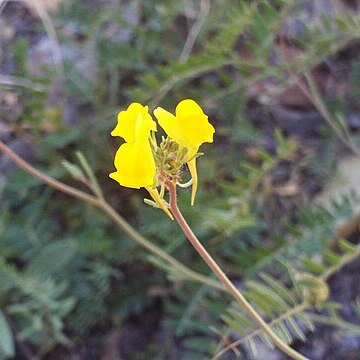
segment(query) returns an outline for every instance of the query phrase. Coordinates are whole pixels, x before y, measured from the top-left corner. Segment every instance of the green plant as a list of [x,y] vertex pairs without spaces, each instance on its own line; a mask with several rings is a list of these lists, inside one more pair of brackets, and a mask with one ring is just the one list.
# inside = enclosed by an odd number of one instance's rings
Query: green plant
[[[303,10],[297,1],[253,1],[221,0],[216,2],[156,2],[139,1],[135,7],[128,3],[120,10],[98,3],[95,12],[88,3],[76,2],[61,5],[57,14],[28,22],[36,38],[20,33],[10,46],[4,43],[5,64],[1,59],[2,71],[12,70],[9,75],[1,74],[1,116],[4,121],[10,148],[14,139],[30,141],[38,154],[37,168],[55,180],[72,185],[65,190],[91,203],[70,200],[67,196],[40,185],[38,181],[18,170],[6,173],[7,182],[1,185],[1,270],[4,274],[1,295],[0,337],[8,340],[0,343],[4,356],[11,357],[14,341],[20,352],[24,345],[34,356],[45,357],[59,348],[74,351],[91,337],[106,333],[155,309],[160,313],[157,331],[167,329],[166,346],[160,348],[153,339],[138,357],[165,358],[179,347],[178,359],[209,358],[236,340],[240,323],[243,336],[239,341],[256,348],[259,335],[267,344],[267,338],[252,324],[240,322],[248,319],[231,304],[210,272],[188,245],[184,235],[167,218],[142,203],[144,194],[118,189],[107,179],[116,145],[108,136],[117,112],[135,101],[172,108],[179,99],[194,98],[203,106],[217,130],[215,142],[198,161],[201,184],[198,191],[196,209],[188,205],[188,189],[179,189],[178,203],[192,228],[234,283],[246,293],[266,320],[279,324],[278,334],[286,340],[307,337],[314,324],[327,323],[358,335],[358,327],[343,320],[339,308],[327,300],[318,304],[318,313],[308,306],[307,299],[298,288],[299,279],[288,273],[305,273],[325,282],[324,274],[342,271],[343,265],[357,256],[356,245],[338,240],[344,237],[337,229],[337,220],[348,222],[357,216],[352,213],[358,199],[352,195],[335,204],[332,211],[310,205],[309,199],[297,201],[296,195],[283,195],[292,188],[276,182],[274,175],[279,169],[288,168],[291,176],[311,178],[321,187],[333,170],[338,137],[352,150],[356,149],[357,136],[347,128],[346,119],[349,103],[356,110],[358,87],[358,58],[356,48],[359,37],[358,12],[349,10],[339,11],[299,24],[299,34],[282,34],[284,23],[296,17]],[[304,84],[300,90],[331,125],[320,125],[319,152],[273,128],[270,113],[283,91],[293,84]],[[339,93],[324,93],[312,71],[319,64],[330,66],[339,59],[350,66],[351,100]],[[51,35],[51,58],[40,76],[29,73],[27,61],[37,40]],[[283,293],[270,310],[261,306],[267,297],[258,289],[270,289]],[[275,139],[273,149],[264,150],[264,134]],[[258,115],[256,123],[248,118],[255,97]],[[53,57],[65,53],[63,72],[59,61],[54,72]],[[286,45],[298,49],[299,55],[289,60]],[[258,93],[256,85],[264,83],[272,85]],[[284,295],[288,290],[295,298],[295,305]],[[46,282],[42,278],[44,268],[50,268]],[[87,163],[76,154],[76,150],[86,155]],[[100,202],[99,187],[108,203]],[[302,315],[306,319],[301,327],[297,321]],[[294,309],[295,319],[286,316]],[[111,203],[119,216],[106,205]],[[299,192],[306,192],[299,183]],[[58,261],[49,262],[49,256]]]

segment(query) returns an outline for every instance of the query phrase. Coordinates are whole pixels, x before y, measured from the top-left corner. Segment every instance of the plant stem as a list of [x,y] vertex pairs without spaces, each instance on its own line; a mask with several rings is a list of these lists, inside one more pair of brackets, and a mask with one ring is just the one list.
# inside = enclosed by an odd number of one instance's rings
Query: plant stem
[[[309,91],[301,84],[300,88],[303,92],[310,100],[314,105],[319,113],[325,120],[334,131],[342,142],[351,150],[357,155],[360,156],[360,153],[349,137],[349,135],[346,131],[342,129],[341,124],[338,124],[334,117],[330,112],[321,95],[318,89],[315,81],[310,72],[304,72],[304,76],[309,86]],[[301,83],[299,81],[298,85]]]
[[321,277],[326,281],[334,274],[338,272],[345,266],[350,263],[355,259],[360,256],[360,247],[357,247],[356,252],[352,253],[342,256],[338,263],[329,268],[323,273]]
[[153,244],[138,232],[120,215],[102,198],[99,198],[76,189],[48,176],[35,168],[16,154],[4,143],[0,139],[0,152],[2,152],[8,156],[21,168],[28,173],[42,182],[50,186],[59,191],[86,202],[96,207],[106,214],[126,233],[136,242],[142,247],[155,255],[174,267],[187,278],[193,281],[205,284],[219,290],[224,291],[223,287],[216,281],[196,272],[185,266],[159,247]]
[[[226,347],[219,351],[212,359],[212,360],[216,360],[218,359],[225,353],[231,349],[233,349],[240,345],[245,343],[251,339],[261,334],[261,329],[258,329],[249,334],[238,340],[237,340],[230,344]],[[301,303],[281,315],[270,322],[271,325],[275,325],[288,318],[298,313],[300,313],[307,309],[310,305],[307,303]]]
[[355,333],[356,335],[360,336],[360,326],[343,320],[331,317],[314,314],[310,314],[312,315],[309,315],[312,320],[318,323],[332,326],[336,327],[341,328],[346,331],[349,332]]
[[169,191],[170,201],[170,209],[175,219],[192,245],[226,289],[246,312],[259,326],[269,337],[278,348],[293,359],[298,360],[309,360],[309,359],[300,354],[281,340],[271,328],[262,318],[234,285],[222,270],[197,238],[185,220],[177,205],[176,182],[174,178],[172,182],[168,179],[165,181]]
[[20,157],[11,149],[4,143],[0,140],[0,151],[7,155],[10,158],[21,168],[27,172],[34,177],[38,179],[42,182],[64,193],[79,199],[96,206],[98,205],[98,199],[94,196],[88,194],[82,191],[78,190],[59,181],[50,177],[38,170],[32,166],[27,162]]
[[149,241],[138,232],[123,218],[104,200],[99,202],[98,207],[105,213],[125,232],[134,240],[144,248],[158,257],[166,261],[166,262],[174,267],[188,278],[194,281],[199,282],[220,290],[224,290],[222,286],[218,282],[211,279],[192,270],[185,266],[170,255],[166,252]]

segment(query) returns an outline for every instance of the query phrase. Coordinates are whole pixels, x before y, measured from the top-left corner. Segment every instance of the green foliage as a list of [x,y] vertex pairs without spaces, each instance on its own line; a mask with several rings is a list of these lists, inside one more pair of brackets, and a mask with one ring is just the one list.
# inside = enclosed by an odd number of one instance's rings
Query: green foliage
[[15,355],[14,338],[9,324],[3,312],[1,310],[0,313],[0,336],[1,340],[0,345],[0,356],[4,358],[10,358],[14,356]]
[[[1,259],[0,269],[1,273],[1,285],[2,293],[15,300],[12,304],[7,304],[6,311],[15,318],[21,329],[19,336],[25,340],[31,340],[41,345],[44,351],[58,343],[66,344],[68,340],[63,333],[63,319],[73,308],[76,300],[72,297],[65,297],[66,284],[59,282],[56,283],[49,278],[45,279],[35,272],[21,273],[12,266],[6,263],[4,259]],[[10,300],[2,296],[2,303],[5,304]],[[40,265],[40,258],[36,264]]]
[[[256,307],[261,314],[266,317],[273,331],[286,343],[291,344],[296,339],[305,340],[307,331],[315,329],[310,317],[305,312],[306,306],[304,302],[304,292],[306,287],[303,282],[300,286],[294,286],[290,288],[285,287],[281,282],[268,275],[260,274],[263,280],[262,282],[254,281],[247,282],[247,288],[245,295]],[[241,340],[236,340],[236,345],[246,345],[256,359],[256,340],[258,339],[271,348],[275,347],[274,346],[268,336],[256,327],[248,316],[238,306],[233,305],[223,317],[224,323],[237,333],[241,334]]]
[[[96,2],[64,2],[52,19],[61,43],[65,66],[65,78],[58,84],[51,64],[45,67],[41,77],[30,75],[27,60],[34,42],[19,36],[8,50],[14,66],[11,75],[41,84],[45,90],[14,86],[11,90],[18,94],[22,109],[16,120],[2,108],[0,114],[12,131],[10,136],[31,138],[38,157],[37,167],[49,175],[87,191],[86,177],[99,195],[101,191],[118,212],[152,242],[192,269],[214,280],[207,267],[195,253],[182,233],[163,213],[143,204],[144,192],[120,188],[107,178],[119,142],[110,138],[109,133],[116,121],[116,113],[133,101],[173,108],[179,99],[194,98],[203,106],[216,128],[215,143],[203,146],[205,156],[198,159],[200,185],[195,208],[189,205],[189,189],[179,190],[179,204],[194,231],[221,265],[280,336],[289,344],[296,338],[303,342],[318,322],[329,323],[359,335],[358,327],[343,320],[338,305],[329,301],[327,279],[359,255],[359,245],[340,239],[335,248],[330,243],[337,223],[352,216],[359,196],[345,197],[330,210],[304,202],[288,212],[286,207],[296,196],[279,194],[280,185],[274,180],[278,168],[289,168],[295,175],[304,173],[322,184],[331,173],[334,160],[334,136],[320,139],[323,153],[307,154],[302,143],[273,128],[268,111],[285,88],[294,82],[293,76],[306,74],[317,64],[334,58],[346,45],[359,39],[359,20],[356,13],[344,12],[310,22],[301,20],[301,5],[295,1],[264,1],[221,0],[209,3],[209,11],[185,61],[178,61],[199,10],[197,2],[183,1],[143,1],[123,3],[120,11]],[[47,188],[20,170],[6,172],[7,183],[1,185],[0,238],[0,357],[9,358],[14,354],[14,337],[31,346],[38,357],[46,358],[53,349],[65,347],[75,351],[94,336],[106,336],[113,328],[135,319],[140,322],[146,314],[158,311],[161,315],[154,331],[166,332],[166,344],[159,344],[150,336],[142,358],[168,359],[174,347],[180,349],[176,355],[180,359],[202,359],[211,357],[237,337],[241,355],[247,348],[255,357],[258,341],[273,347],[270,341],[229,297],[207,286],[187,282],[185,275],[159,258],[146,253],[95,208]],[[290,62],[283,58],[279,36],[287,19],[299,20],[300,32],[285,39],[297,47],[301,56]],[[271,92],[256,94],[263,120],[260,126],[248,118],[249,103],[260,81],[270,81]],[[351,97],[358,106],[360,64],[358,57],[352,62]],[[327,104],[343,125],[345,117],[344,99],[332,99]],[[275,150],[264,150],[264,131],[273,141]],[[189,175],[184,168],[184,180]],[[353,306],[360,313],[358,303]]]
[[[339,243],[340,252],[336,253],[328,248],[322,252],[323,256],[322,261],[302,258],[303,271],[300,266],[296,269],[288,263],[284,263],[286,272],[282,274],[281,281],[265,273],[257,274],[261,281],[255,280],[247,281],[245,295],[257,309],[268,321],[272,328],[285,342],[290,344],[296,339],[306,341],[308,331],[314,331],[316,322],[344,328],[355,334],[359,334],[359,328],[356,323],[352,324],[343,319],[340,312],[341,304],[329,301],[329,288],[325,280],[359,256],[360,252],[360,244],[354,245],[342,239]],[[223,316],[224,323],[234,332],[241,334],[241,338],[231,345],[246,346],[256,359],[256,338],[272,348],[273,344],[262,330],[258,329],[246,313],[237,304],[233,304]],[[324,309],[328,310],[327,314],[319,315],[315,310]],[[354,311],[358,313],[358,304],[354,303]],[[292,286],[287,285],[290,277]],[[223,331],[229,332],[229,328]],[[225,347],[225,351],[231,348]],[[283,276],[287,274],[291,277]]]

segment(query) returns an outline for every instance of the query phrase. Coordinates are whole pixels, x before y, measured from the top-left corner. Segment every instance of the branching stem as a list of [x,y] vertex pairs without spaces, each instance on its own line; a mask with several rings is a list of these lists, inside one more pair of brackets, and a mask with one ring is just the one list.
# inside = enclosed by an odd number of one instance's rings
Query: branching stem
[[[220,358],[224,353],[231,349],[233,349],[240,345],[245,343],[251,339],[257,337],[255,336],[260,336],[261,332],[261,329],[258,329],[249,334],[242,338],[230,344],[217,353],[212,359],[212,360],[216,360]],[[308,308],[309,304],[305,302],[300,304],[299,304],[293,308],[284,313],[270,322],[270,325],[276,325],[280,323],[284,320],[294,315],[302,312]]]
[[308,359],[293,349],[281,340],[266,322],[262,318],[234,285],[222,270],[197,238],[187,223],[179,209],[177,203],[176,182],[176,178],[172,179],[166,179],[166,186],[168,187],[170,199],[170,210],[181,228],[188,239],[198,253],[210,268],[226,289],[233,297],[250,317],[255,321],[265,334],[267,334],[274,344],[287,355],[296,360],[308,360]]
[[196,272],[185,266],[173,257],[159,247],[152,243],[139,233],[103,199],[86,193],[50,177],[38,170],[20,157],[4,143],[0,140],[0,152],[5,154],[10,158],[21,168],[28,173],[42,182],[61,192],[86,202],[98,208],[107,215],[126,233],[136,242],[142,247],[175,268],[187,279],[205,284],[219,290],[224,290],[222,286],[216,281]]

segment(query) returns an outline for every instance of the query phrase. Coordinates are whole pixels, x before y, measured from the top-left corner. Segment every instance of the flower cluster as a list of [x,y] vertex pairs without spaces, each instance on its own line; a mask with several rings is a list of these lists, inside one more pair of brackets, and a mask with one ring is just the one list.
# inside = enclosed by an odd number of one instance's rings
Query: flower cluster
[[[168,137],[162,138],[162,142],[158,145],[155,136],[157,125],[148,111],[148,107],[137,103],[132,103],[125,111],[121,111],[118,115],[118,124],[110,135],[122,137],[125,141],[116,152],[114,163],[117,171],[112,173],[109,176],[123,186],[133,188],[146,188],[155,202],[154,204],[170,215],[166,203],[163,199],[165,181],[171,179],[176,181],[180,180],[180,168],[187,163],[192,179],[192,189],[191,202],[193,206],[197,187],[197,178],[196,161],[200,144],[213,141],[214,128],[209,122],[207,116],[195,101],[186,98],[178,104],[175,111],[175,115],[159,107],[154,110],[155,116]],[[160,194],[156,188],[161,187]]]

